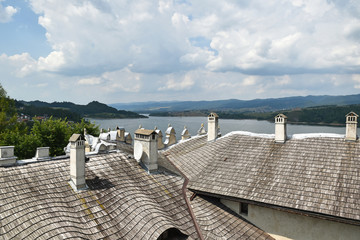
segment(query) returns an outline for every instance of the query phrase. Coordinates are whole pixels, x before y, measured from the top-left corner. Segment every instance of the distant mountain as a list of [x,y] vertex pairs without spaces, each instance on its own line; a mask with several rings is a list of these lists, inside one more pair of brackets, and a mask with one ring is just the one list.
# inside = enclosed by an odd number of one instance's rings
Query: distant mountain
[[122,109],[130,111],[134,111],[140,113],[168,112],[191,111],[202,110],[219,111],[234,110],[242,112],[267,112],[290,109],[329,105],[341,105],[360,104],[360,94],[356,95],[336,96],[330,96],[326,95],[322,96],[309,96],[303,97],[299,96],[295,97],[277,98],[246,100],[228,99],[230,100],[200,101],[183,101],[161,102],[148,102],[126,103],[120,103],[108,104],[111,106],[118,109]]
[[146,117],[134,112],[122,110],[118,110],[105,104],[95,101],[90,102],[86,105],[81,105],[75,104],[71,102],[56,102],[50,103],[39,101],[16,101],[16,107],[21,110],[19,112],[33,116],[47,115],[50,116],[59,117],[63,118],[66,117],[70,120],[76,120],[82,117],[97,118],[144,118]]

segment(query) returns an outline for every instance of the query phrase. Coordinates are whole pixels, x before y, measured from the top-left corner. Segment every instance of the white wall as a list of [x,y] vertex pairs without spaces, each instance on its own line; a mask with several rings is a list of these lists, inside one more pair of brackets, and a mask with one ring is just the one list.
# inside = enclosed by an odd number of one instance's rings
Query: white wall
[[[360,226],[356,226],[352,225],[300,215],[272,209],[249,204],[248,209],[248,216],[243,216],[258,227],[269,233],[275,238],[279,240],[287,239],[306,240],[360,240]],[[221,199],[222,203],[239,214],[240,208],[240,203],[238,202]]]

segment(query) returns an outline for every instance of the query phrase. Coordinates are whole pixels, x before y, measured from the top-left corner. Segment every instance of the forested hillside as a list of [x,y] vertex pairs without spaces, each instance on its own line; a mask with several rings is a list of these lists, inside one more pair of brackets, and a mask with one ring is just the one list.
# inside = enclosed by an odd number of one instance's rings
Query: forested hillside
[[82,117],[97,118],[146,118],[146,117],[137,113],[123,110],[118,110],[105,104],[95,101],[91,102],[86,105],[82,105],[76,104],[69,102],[58,102],[48,103],[40,101],[32,101],[28,102],[24,101],[16,101],[16,106],[22,113],[27,114],[33,116],[40,116],[45,114],[57,118],[64,118],[66,117],[70,120],[75,121],[79,121]]
[[275,111],[309,107],[329,105],[341,105],[360,104],[360,94],[355,95],[339,96],[304,96],[306,97],[299,96],[295,97],[275,98],[264,99],[244,100],[233,99],[225,100],[203,101],[184,101],[162,102],[122,103],[109,104],[113,107],[130,111],[134,111],[140,113],[149,113],[172,112],[197,111],[199,110],[222,111],[254,112],[270,112]]

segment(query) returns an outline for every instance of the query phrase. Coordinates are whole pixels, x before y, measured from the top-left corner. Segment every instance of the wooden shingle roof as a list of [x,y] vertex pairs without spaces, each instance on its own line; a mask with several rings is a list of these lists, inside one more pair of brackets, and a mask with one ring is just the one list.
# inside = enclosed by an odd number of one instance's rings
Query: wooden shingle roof
[[104,154],[93,157],[86,164],[86,182],[88,190],[75,192],[68,183],[70,177],[69,172],[69,159],[33,163],[21,166],[0,168],[0,239],[62,239],[66,238],[89,239],[156,239],[167,229],[176,228],[191,239],[200,239],[195,228],[194,219],[199,218],[199,224],[207,239],[212,239],[216,236],[228,239],[249,239],[248,236],[258,236],[262,239],[268,239],[266,233],[243,220],[231,214],[217,203],[205,199],[199,196],[192,203],[190,207],[194,208],[195,218],[191,216],[182,191],[184,179],[178,176],[162,173],[150,175],[130,156],[133,152],[133,147],[123,144],[119,153]]
[[[242,240],[240,239],[253,240],[274,240],[271,236],[253,225],[239,215],[235,213],[217,200],[208,196],[204,196],[196,195],[191,202],[191,203],[196,219],[199,224],[200,228],[205,239],[235,239]],[[189,196],[193,192],[188,191]]]
[[161,174],[149,175],[139,166],[135,160],[122,153],[116,153],[107,155],[100,155],[91,159],[86,166],[86,182],[89,187],[88,191],[74,192],[68,183],[69,179],[69,159],[30,164],[28,165],[9,168],[0,168],[0,220],[0,238],[11,239],[48,239],[52,237],[62,238],[103,239],[107,237],[113,239],[156,239],[161,233],[170,228],[175,228],[194,239],[196,235],[192,220],[181,192],[183,179],[177,176]]
[[[343,138],[325,137],[318,137],[291,139],[283,144],[276,144],[273,138],[258,137],[239,134],[233,134],[219,139],[212,143],[201,143],[191,151],[186,153],[181,146],[176,146],[165,153],[174,164],[190,178],[189,188],[198,192],[226,196],[250,202],[322,215],[355,222],[360,225],[360,142],[346,142]],[[201,169],[196,175],[191,169]],[[185,153],[183,156],[176,151]]]

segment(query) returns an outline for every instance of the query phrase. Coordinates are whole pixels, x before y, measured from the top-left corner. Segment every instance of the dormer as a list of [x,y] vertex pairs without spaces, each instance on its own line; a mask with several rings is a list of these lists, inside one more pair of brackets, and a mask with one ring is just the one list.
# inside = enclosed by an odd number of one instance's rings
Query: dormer
[[287,117],[283,114],[277,114],[279,115],[275,116],[275,142],[278,143],[285,143],[286,139],[287,139],[287,130],[286,126],[287,122]]
[[205,135],[207,133],[204,126],[204,123],[202,123],[200,129],[198,131],[198,135]]
[[155,129],[154,129],[158,136],[157,140],[158,150],[163,149],[165,147],[162,138],[163,140],[163,136],[162,131],[155,126]]
[[164,144],[167,148],[168,147],[176,143],[176,134],[175,129],[170,125],[172,124],[168,124],[168,127],[165,133],[166,134],[166,138]]
[[346,135],[345,140],[348,141],[356,141],[357,139],[357,121],[358,115],[352,111],[345,116],[346,118]]
[[186,126],[184,126],[184,129],[181,134],[182,137],[181,140],[185,140],[190,138],[191,137]]

